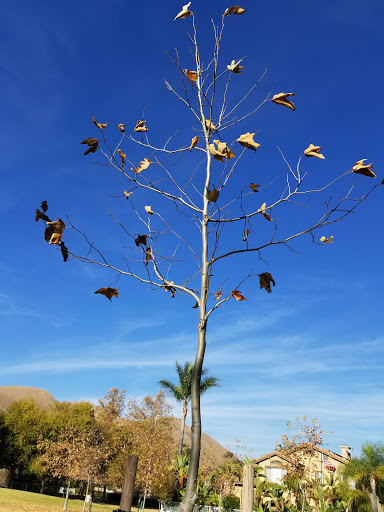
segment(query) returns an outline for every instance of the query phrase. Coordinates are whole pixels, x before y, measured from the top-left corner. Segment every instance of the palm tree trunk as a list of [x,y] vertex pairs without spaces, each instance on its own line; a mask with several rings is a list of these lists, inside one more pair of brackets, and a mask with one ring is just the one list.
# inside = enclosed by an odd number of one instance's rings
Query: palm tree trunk
[[375,479],[373,475],[371,475],[370,478],[370,482],[372,491],[373,503],[373,508],[374,512],[378,512],[378,503],[376,491],[376,483]]
[[181,455],[182,453],[183,443],[185,427],[185,421],[187,413],[187,403],[185,400],[183,403],[183,408],[181,422],[180,435],[178,451],[178,455]]

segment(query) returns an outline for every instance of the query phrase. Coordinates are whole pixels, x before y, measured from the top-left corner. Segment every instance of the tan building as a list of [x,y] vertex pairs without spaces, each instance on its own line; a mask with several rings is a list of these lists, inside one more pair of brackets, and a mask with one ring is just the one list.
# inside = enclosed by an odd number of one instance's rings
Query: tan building
[[318,478],[323,484],[325,480],[325,476],[337,471],[340,467],[348,463],[351,457],[351,449],[346,445],[341,446],[341,455],[332,452],[324,448],[317,446],[313,446],[310,450],[306,450],[306,445],[303,445],[303,448],[298,447],[292,459],[284,455],[278,450],[268,453],[254,460],[254,464],[261,466],[263,469],[263,473],[268,481],[275,483],[280,483],[282,479],[287,472],[287,468],[298,460],[305,466],[306,472],[309,478]]

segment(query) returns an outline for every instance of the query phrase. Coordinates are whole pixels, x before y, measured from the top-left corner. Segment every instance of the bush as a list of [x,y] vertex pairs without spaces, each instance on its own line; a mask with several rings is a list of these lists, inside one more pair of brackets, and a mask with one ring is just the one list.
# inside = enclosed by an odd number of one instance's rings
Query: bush
[[240,498],[236,496],[232,495],[227,496],[223,497],[222,502],[222,507],[225,512],[231,512],[236,509],[240,509]]

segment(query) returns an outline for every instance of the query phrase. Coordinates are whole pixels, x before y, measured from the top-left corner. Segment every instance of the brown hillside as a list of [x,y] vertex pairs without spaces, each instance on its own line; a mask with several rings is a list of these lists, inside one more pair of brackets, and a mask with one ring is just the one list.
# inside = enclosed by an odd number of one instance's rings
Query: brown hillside
[[48,408],[52,403],[56,402],[55,398],[48,392],[43,389],[33,387],[19,386],[0,386],[0,411],[5,410],[13,403],[20,400],[27,399],[33,399],[38,406],[42,408]]
[[[208,435],[202,432],[201,461],[201,467],[208,470],[212,470],[216,468],[224,462],[227,461],[235,460],[235,456],[229,451]],[[173,435],[175,442],[175,452],[177,452],[178,442],[179,444],[180,426],[180,420],[174,417],[174,430]],[[191,429],[187,424],[185,427],[184,440],[183,445],[190,447],[191,445]]]

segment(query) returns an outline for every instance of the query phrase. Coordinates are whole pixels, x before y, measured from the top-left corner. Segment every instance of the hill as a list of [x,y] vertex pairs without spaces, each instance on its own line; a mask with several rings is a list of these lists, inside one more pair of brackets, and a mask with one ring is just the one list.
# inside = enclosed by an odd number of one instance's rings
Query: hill
[[42,408],[48,408],[51,404],[56,402],[55,398],[48,392],[43,389],[33,387],[21,386],[0,386],[0,411],[5,410],[13,403],[20,400],[25,399],[33,399],[38,406]]

